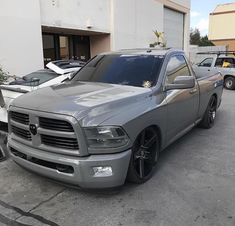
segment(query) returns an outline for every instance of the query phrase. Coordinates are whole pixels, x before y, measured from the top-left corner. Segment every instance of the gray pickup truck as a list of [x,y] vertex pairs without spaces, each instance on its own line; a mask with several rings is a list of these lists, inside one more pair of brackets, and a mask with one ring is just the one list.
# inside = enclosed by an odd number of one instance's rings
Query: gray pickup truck
[[187,132],[196,125],[206,128],[212,127],[216,117],[216,111],[220,104],[223,87],[223,78],[220,73],[204,77],[196,78],[195,74],[187,60],[183,51],[168,49],[159,50],[153,49],[137,49],[101,54],[95,57],[88,63],[69,81],[63,84],[44,88],[24,95],[14,100],[9,109],[9,126],[8,149],[12,158],[16,163],[29,170],[53,179],[85,188],[109,188],[123,185],[126,179],[136,183],[143,183],[151,177],[160,152],[169,145]]

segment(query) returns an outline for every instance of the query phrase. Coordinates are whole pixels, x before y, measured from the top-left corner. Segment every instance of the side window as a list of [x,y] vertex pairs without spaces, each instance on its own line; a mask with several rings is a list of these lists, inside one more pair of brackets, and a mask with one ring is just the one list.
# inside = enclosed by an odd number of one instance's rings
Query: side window
[[198,66],[203,67],[211,67],[213,62],[213,58],[207,58],[203,60]]
[[168,63],[166,71],[166,84],[173,84],[175,79],[180,76],[191,76],[191,74],[189,70],[188,66],[185,59],[183,55],[176,55],[172,57],[171,58]]

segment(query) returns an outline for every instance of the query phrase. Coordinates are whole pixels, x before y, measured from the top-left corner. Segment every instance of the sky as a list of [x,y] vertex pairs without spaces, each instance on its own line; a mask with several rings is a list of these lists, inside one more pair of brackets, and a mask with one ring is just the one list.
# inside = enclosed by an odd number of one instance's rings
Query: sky
[[229,0],[191,0],[191,28],[198,28],[200,31],[201,35],[205,35],[208,34],[209,19],[209,15],[215,8],[218,4],[221,4],[235,2],[235,1]]

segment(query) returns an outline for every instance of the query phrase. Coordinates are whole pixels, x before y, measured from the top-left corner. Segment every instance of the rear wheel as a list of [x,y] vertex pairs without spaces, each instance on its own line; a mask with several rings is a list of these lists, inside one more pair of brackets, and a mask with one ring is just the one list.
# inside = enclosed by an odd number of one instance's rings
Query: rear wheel
[[207,108],[202,120],[199,125],[201,127],[207,129],[211,128],[214,124],[214,123],[216,116],[217,104],[217,100],[215,96],[212,96],[210,100]]
[[230,76],[231,77],[226,77],[224,83],[225,88],[230,90],[234,90],[235,88],[235,78]]
[[145,129],[141,132],[141,133],[137,138],[134,144],[132,151],[132,155],[131,157],[129,166],[127,179],[132,182],[137,183],[143,183],[152,177],[153,169],[159,154],[159,137],[157,132],[154,128],[150,127]]

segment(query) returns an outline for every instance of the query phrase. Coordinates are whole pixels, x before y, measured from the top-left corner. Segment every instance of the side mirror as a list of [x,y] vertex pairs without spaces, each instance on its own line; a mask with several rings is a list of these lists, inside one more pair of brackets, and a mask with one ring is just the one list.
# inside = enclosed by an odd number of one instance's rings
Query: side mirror
[[189,89],[194,87],[195,85],[195,78],[192,76],[178,76],[180,77],[176,77],[176,79],[175,79],[173,84],[168,84],[165,86],[165,90],[182,89]]

